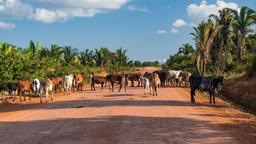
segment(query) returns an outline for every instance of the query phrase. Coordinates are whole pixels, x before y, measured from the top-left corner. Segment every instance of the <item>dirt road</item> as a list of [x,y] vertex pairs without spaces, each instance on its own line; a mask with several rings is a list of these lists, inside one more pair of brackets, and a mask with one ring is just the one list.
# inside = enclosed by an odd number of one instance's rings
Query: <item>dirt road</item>
[[159,95],[154,97],[150,96],[144,97],[142,89],[136,88],[129,88],[127,93],[112,93],[108,90],[92,92],[87,91],[82,93],[76,93],[69,96],[57,96],[55,101],[47,104],[38,104],[34,102],[30,102],[30,104],[22,104],[8,105],[1,108],[0,113],[0,144],[88,144],[86,143],[112,144],[118,143],[123,144],[132,144],[143,143],[147,144],[182,143],[230,143],[234,144],[249,143],[256,143],[256,121],[255,117],[239,111],[235,109],[227,103],[218,99],[216,105],[209,104],[207,99],[197,96],[197,104],[191,104],[188,91],[181,88],[160,88]]

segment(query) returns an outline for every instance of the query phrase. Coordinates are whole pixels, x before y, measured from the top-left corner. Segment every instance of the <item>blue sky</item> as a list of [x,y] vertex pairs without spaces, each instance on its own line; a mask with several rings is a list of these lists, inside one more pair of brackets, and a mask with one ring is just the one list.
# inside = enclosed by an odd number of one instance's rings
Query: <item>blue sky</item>
[[112,0],[22,0],[0,0],[0,41],[5,42],[9,42],[22,47],[27,47],[29,40],[40,41],[42,46],[49,46],[54,43],[60,44],[61,46],[70,45],[81,50],[88,48],[93,50],[96,48],[107,47],[113,50],[122,47],[128,50],[128,54],[131,59],[146,60],[158,60],[162,61],[167,58],[171,54],[175,53],[182,44],[186,42],[193,44],[192,38],[189,34],[192,30],[192,26],[205,19],[208,14],[215,13],[220,9],[224,7],[230,7],[238,10],[242,6],[248,6],[253,9],[256,9],[256,0],[203,0]]

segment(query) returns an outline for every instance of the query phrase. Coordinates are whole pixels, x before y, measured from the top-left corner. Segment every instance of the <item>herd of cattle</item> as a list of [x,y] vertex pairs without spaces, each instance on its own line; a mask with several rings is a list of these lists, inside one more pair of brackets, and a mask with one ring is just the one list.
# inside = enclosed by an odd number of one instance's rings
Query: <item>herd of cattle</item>
[[[158,70],[160,71],[147,72],[143,73],[121,74],[111,74],[104,76],[95,76],[94,74],[90,74],[88,80],[90,84],[92,91],[96,90],[95,85],[100,83],[102,91],[105,86],[111,88],[113,93],[115,87],[115,83],[119,85],[119,93],[123,86],[126,92],[128,84],[128,81],[130,81],[131,87],[134,87],[134,82],[137,82],[137,86],[143,88],[145,95],[158,95],[158,87],[190,87],[191,91],[191,103],[196,103],[194,98],[196,90],[205,91],[209,91],[210,103],[215,103],[215,94],[221,87],[224,83],[224,78],[221,76],[218,77],[212,76],[205,77],[195,73],[192,74],[188,72],[184,71],[168,70],[170,71]],[[6,87],[2,87],[1,89],[7,90],[13,98],[13,102],[18,95],[21,102],[23,96],[24,102],[26,99],[26,95],[30,99],[30,96],[35,96],[40,98],[40,103],[42,103],[42,98],[45,97],[47,103],[49,100],[49,93],[51,101],[54,99],[53,94],[64,89],[64,95],[68,95],[76,91],[83,91],[83,83],[87,78],[82,74],[77,73],[61,77],[55,77],[43,80],[36,79],[30,80],[21,80],[12,83],[8,83]]]

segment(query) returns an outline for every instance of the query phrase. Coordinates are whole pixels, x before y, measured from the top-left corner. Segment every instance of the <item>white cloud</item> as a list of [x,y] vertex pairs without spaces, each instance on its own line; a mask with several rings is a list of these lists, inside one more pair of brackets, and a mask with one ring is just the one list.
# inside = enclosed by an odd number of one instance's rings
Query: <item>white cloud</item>
[[181,27],[186,25],[186,22],[182,19],[177,19],[172,25],[175,27]]
[[0,21],[0,29],[4,29],[8,30],[13,29],[16,27],[15,25],[11,23],[7,23]]
[[17,0],[0,0],[0,16],[2,19],[5,18],[11,18],[20,19],[28,16],[33,13],[33,11],[32,7],[28,4],[21,2],[23,1]]
[[172,28],[171,31],[171,33],[175,34],[179,32],[178,29],[174,28]]
[[128,8],[128,10],[133,11],[147,12],[149,11],[146,6],[137,6],[129,5]]
[[124,6],[130,0],[0,0],[0,19],[20,19],[25,18],[43,22],[47,23],[51,23],[59,21],[66,21],[71,19],[75,17],[92,17],[100,13],[104,13],[104,12],[112,10],[117,10]]
[[157,34],[165,34],[168,33],[164,30],[159,30],[158,29]]
[[193,19],[196,19],[198,23],[199,22],[203,20],[207,19],[210,14],[218,14],[218,11],[224,8],[231,8],[239,11],[240,10],[239,5],[233,2],[226,2],[223,0],[217,0],[216,3],[217,4],[207,4],[206,0],[202,0],[204,1],[201,1],[200,5],[194,4],[190,4],[187,8],[188,15]]

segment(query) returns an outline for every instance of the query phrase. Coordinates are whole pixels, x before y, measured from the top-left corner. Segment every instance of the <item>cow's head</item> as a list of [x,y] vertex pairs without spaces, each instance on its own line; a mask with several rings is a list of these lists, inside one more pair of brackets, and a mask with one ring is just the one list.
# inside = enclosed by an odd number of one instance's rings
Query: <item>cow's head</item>
[[220,92],[224,84],[224,77],[222,76],[218,76],[220,77],[215,78],[215,84],[216,86],[215,91],[216,93]]
[[218,83],[222,85],[223,87],[224,83],[224,77],[222,76],[220,76],[216,79],[218,79]]

